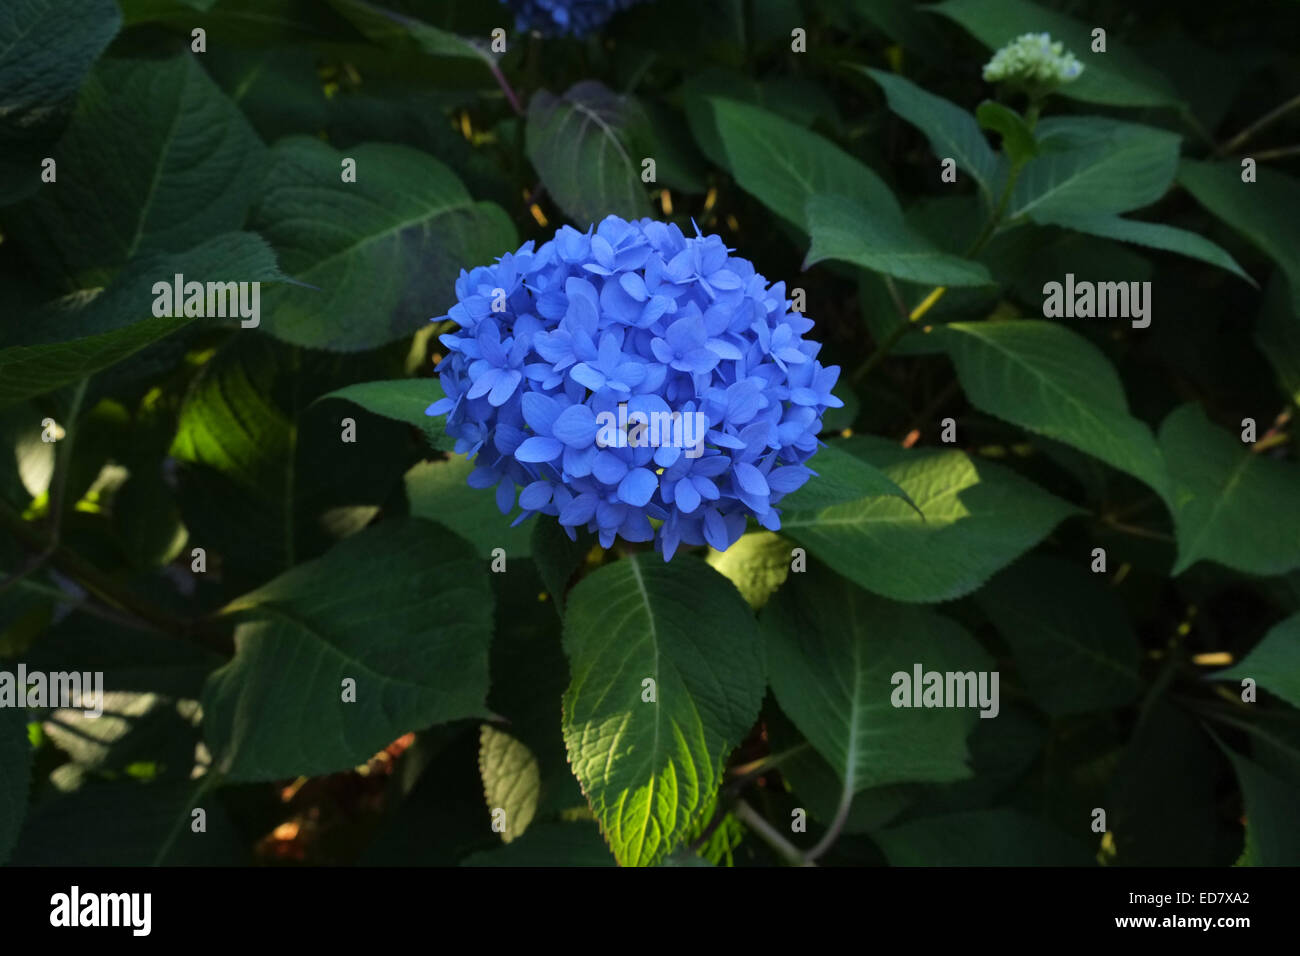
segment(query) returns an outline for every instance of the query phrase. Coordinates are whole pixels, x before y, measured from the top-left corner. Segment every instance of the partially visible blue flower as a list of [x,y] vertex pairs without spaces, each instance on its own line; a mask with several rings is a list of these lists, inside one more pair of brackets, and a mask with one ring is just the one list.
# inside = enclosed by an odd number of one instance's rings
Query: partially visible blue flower
[[[804,463],[817,451],[822,413],[843,403],[831,393],[840,372],[817,361],[820,344],[803,337],[813,322],[789,309],[784,283],[769,285],[748,260],[733,257],[718,235],[687,238],[676,225],[610,216],[585,234],[565,225],[539,249],[528,243],[494,265],[462,272],[456,284],[457,302],[447,313],[461,328],[440,337],[449,352],[437,369],[446,397],[430,406],[427,414],[445,416],[458,453],[475,456],[470,485],[495,489],[501,513],[520,508],[515,524],[537,513],[554,517],[573,539],[579,527],[594,532],[606,548],[616,539],[654,542],[667,561],[681,544],[727,548],[743,533],[749,516],[771,531],[780,529],[779,501],[815,474]],[[667,422],[675,412],[682,429],[669,435],[646,435],[645,422]]]
[[601,28],[615,13],[629,8],[645,0],[507,0],[508,5],[516,12],[518,30],[535,30],[546,35],[570,35],[581,36]]

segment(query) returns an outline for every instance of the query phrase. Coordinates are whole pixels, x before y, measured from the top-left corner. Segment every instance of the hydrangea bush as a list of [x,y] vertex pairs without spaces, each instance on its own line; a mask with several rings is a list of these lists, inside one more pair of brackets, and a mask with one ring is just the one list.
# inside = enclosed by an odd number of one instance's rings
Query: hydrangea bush
[[[447,314],[460,328],[439,338],[450,352],[437,369],[446,397],[428,408],[429,415],[444,415],[457,452],[476,459],[468,483],[477,488],[497,487],[497,502],[504,514],[519,500],[517,523],[539,513],[555,516],[572,539],[576,527],[597,531],[601,546],[611,547],[616,534],[633,543],[653,539],[667,561],[681,542],[726,550],[741,536],[751,515],[768,530],[780,530],[778,502],[813,474],[803,463],[817,450],[823,411],[844,404],[831,393],[840,368],[819,363],[820,344],[804,337],[814,323],[789,309],[784,283],[771,284],[717,235],[686,237],[675,224],[610,216],[584,233],[566,225],[537,249],[531,241],[491,265],[463,271],[456,284],[457,302]],[[653,447],[634,426],[673,414],[702,417],[707,433],[695,455],[683,447],[684,434]],[[616,416],[620,404],[634,428],[616,444],[600,440],[599,416]]]

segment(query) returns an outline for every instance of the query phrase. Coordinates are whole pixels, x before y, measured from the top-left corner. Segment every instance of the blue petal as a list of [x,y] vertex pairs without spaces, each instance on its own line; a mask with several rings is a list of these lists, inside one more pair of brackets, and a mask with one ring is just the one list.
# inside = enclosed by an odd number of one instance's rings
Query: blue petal
[[641,507],[648,503],[658,486],[658,477],[648,469],[638,468],[629,472],[620,482],[617,493],[620,500],[636,507]]
[[528,463],[543,463],[553,461],[561,455],[564,449],[563,444],[554,438],[542,436],[535,436],[523,442],[515,451],[515,460]]

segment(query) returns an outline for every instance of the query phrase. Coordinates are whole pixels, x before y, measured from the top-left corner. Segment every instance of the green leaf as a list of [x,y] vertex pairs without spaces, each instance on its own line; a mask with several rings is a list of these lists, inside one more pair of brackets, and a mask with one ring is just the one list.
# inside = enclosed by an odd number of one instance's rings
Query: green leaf
[[1125,219],[1111,215],[1066,214],[1057,216],[1045,215],[1034,216],[1040,223],[1057,225],[1099,237],[1127,242],[1176,253],[1203,261],[1239,276],[1252,285],[1259,287],[1226,250],[1197,234],[1165,224]]
[[1039,154],[1039,147],[1032,131],[1020,114],[995,101],[985,100],[977,107],[976,118],[980,127],[998,132],[1002,138],[1002,147],[1008,158],[1014,166],[1021,166]]
[[371,41],[403,51],[414,51],[433,56],[477,60],[491,65],[496,59],[488,46],[450,32],[436,28],[418,19],[359,0],[327,0],[331,6],[350,21]]
[[947,347],[966,395],[975,407],[1030,431],[1069,444],[1143,481],[1164,498],[1167,494],[1167,474],[1150,428],[1129,414],[1121,380],[1106,356],[1085,338],[1059,324],[1045,320],[954,322],[935,330]]
[[719,552],[710,548],[706,556],[706,562],[733,583],[753,610],[760,609],[785,580],[791,570],[792,552],[789,542],[778,535],[767,531],[757,531],[744,534],[725,552]]
[[631,220],[649,215],[649,204],[641,177],[641,156],[632,154],[632,128],[647,121],[634,100],[614,93],[597,81],[580,81],[558,98],[543,89],[534,94],[529,104],[526,127],[526,151],[543,184],[571,221],[583,231],[612,214]]
[[1300,313],[1296,310],[1286,282],[1277,274],[1266,288],[1260,314],[1255,327],[1254,340],[1276,371],[1279,387],[1296,405],[1300,407]]
[[906,492],[884,472],[850,450],[861,446],[834,439],[822,447],[804,464],[817,474],[800,488],[781,499],[780,506],[783,511],[805,511],[877,496],[894,496],[917,508]]
[[[405,483],[411,514],[437,521],[474,545],[481,558],[490,559],[495,548],[504,549],[507,560],[532,556],[532,530],[530,522],[512,527],[510,518],[500,512],[492,489],[471,488],[466,479],[474,467],[467,457],[456,455],[444,461],[419,463],[405,474]],[[517,495],[518,489],[512,487],[512,495]],[[554,520],[544,515],[542,520]]]
[[789,513],[782,517],[782,531],[840,573],[873,592],[899,601],[928,602],[949,600],[967,594],[1041,540],[1058,523],[1080,509],[1049,494],[1009,470],[984,461],[977,462],[960,451],[929,448],[906,450],[886,440],[856,435],[842,446],[883,471],[909,495],[921,512],[893,497],[866,498],[815,510]]
[[[761,615],[773,692],[782,710],[837,772],[847,793],[898,782],[944,782],[970,777],[966,739],[980,718],[977,699],[961,707],[912,708],[914,664],[920,663],[923,672],[990,672],[993,661],[962,627],[928,609],[894,604],[866,594],[841,577],[822,574],[797,574],[782,588]],[[908,706],[893,703],[902,695]]]
[[[356,766],[406,732],[461,718],[484,716],[488,679],[488,647],[492,632],[492,598],[484,567],[466,543],[432,523],[413,519],[383,522],[341,542],[319,559],[304,563],[230,604],[224,613],[238,615],[235,658],[209,677],[203,696],[205,736],[222,773],[234,780],[262,780],[329,773]],[[355,680],[355,702],[344,702],[344,680]]]
[[1230,668],[1214,673],[1214,678],[1237,682],[1249,677],[1296,708],[1300,708],[1300,614],[1295,614],[1274,626],[1244,658]]
[[124,359],[195,321],[189,316],[159,317],[152,314],[154,282],[177,273],[225,282],[273,282],[281,278],[269,245],[251,233],[230,233],[212,238],[183,253],[151,256],[132,263],[106,290],[51,304],[18,327],[11,328],[4,347],[0,347],[0,405],[9,404],[72,383]]
[[1300,865],[1300,821],[1294,811],[1300,799],[1300,789],[1270,773],[1249,759],[1223,747],[1234,766],[1244,799],[1246,824],[1245,845],[1239,865],[1282,867]]
[[958,286],[991,285],[994,281],[983,264],[944,252],[923,236],[909,229],[901,217],[893,218],[887,213],[874,213],[853,200],[838,196],[814,195],[806,203],[806,222],[812,241],[803,265],[804,269],[828,259],[843,261],[904,280],[936,285]]
[[437,378],[415,378],[386,381],[357,383],[328,393],[316,401],[337,398],[352,402],[375,414],[412,425],[421,430],[432,448],[444,451],[452,451],[455,441],[444,433],[442,416],[431,416],[425,413],[428,407],[445,396]]
[[805,209],[806,200],[817,194],[835,194],[859,202],[875,215],[888,215],[893,221],[902,217],[899,205],[887,186],[872,170],[821,136],[761,108],[726,99],[710,98],[706,102],[725,157],[725,164],[740,186],[778,215],[807,232]]
[[498,818],[497,811],[503,811],[501,838],[506,845],[523,835],[536,814],[541,788],[540,772],[537,760],[527,746],[504,731],[487,724],[481,726],[479,764],[488,811],[495,827]]
[[1293,211],[1300,206],[1300,181],[1272,169],[1257,168],[1255,183],[1242,182],[1240,166],[1229,163],[1211,163],[1185,159],[1178,166],[1178,183],[1190,192],[1199,203],[1275,261],[1289,281],[1293,313],[1300,315],[1300,223]]
[[[40,190],[21,211],[22,233],[37,240],[31,252],[50,268],[79,285],[102,282],[108,273],[137,255],[191,248],[218,234],[242,228],[265,161],[265,148],[245,118],[191,55],[166,60],[104,60],[88,77],[71,124],[53,154],[58,164],[58,183]],[[219,277],[200,274],[186,276],[201,281]],[[171,273],[158,272],[156,279],[171,279]]]
[[[583,579],[571,592],[565,615],[564,643],[573,679],[563,698],[563,728],[571,764],[616,858],[623,865],[653,865],[664,858],[701,819],[720,784],[723,761],[754,724],[765,689],[762,644],[749,609],[730,583],[697,558],[681,555],[668,564],[653,556],[631,556],[603,567]],[[646,701],[646,679],[654,680],[654,701]]]
[[1074,839],[1039,818],[1011,808],[999,808],[915,819],[878,832],[874,838],[892,866],[982,867],[995,866],[1039,867],[1044,866],[1085,866],[1092,862],[1085,847]]
[[240,332],[227,341],[201,370],[182,404],[170,454],[181,463],[177,498],[193,544],[221,554],[226,575],[247,589],[302,560],[320,554],[336,540],[369,524],[399,480],[411,452],[405,426],[348,409],[355,422],[354,442],[344,442],[343,409],[331,403],[309,406],[313,398],[352,379],[376,377],[388,371],[380,356],[350,357],[299,350],[263,336]]
[[0,99],[0,204],[14,201],[40,186],[41,161],[62,133],[85,75],[121,27],[121,14],[114,0],[19,0],[0,9]]
[[[249,855],[217,795],[210,790],[216,781],[206,776],[197,780],[87,782],[72,792],[56,794],[33,807],[11,862],[19,866],[228,866],[249,864]],[[206,811],[206,832],[193,832],[192,810],[200,807]]]
[[1024,167],[1013,189],[1008,219],[1026,215],[1036,222],[1050,222],[1062,216],[1096,216],[1121,213],[1151,204],[1163,196],[1171,185],[1178,165],[1179,136],[1161,129],[1098,117],[1064,117],[1043,119],[1036,130],[1041,154]]
[[1300,512],[1294,506],[1300,475],[1296,466],[1253,453],[1249,445],[1210,423],[1199,405],[1188,403],[1171,412],[1160,428],[1160,446],[1166,459],[1172,483],[1172,507],[1179,555],[1171,573],[1178,576],[1200,560],[1210,560],[1248,574],[1277,575],[1300,567]]
[[1132,702],[1139,689],[1138,673],[1139,647],[1127,614],[1112,589],[1097,582],[1095,576],[1077,566],[1055,558],[1029,556],[995,577],[978,595],[977,600],[1007,642],[1031,697],[1043,711],[1055,717],[1123,706]]
[[936,158],[954,158],[961,170],[974,179],[990,207],[1002,177],[998,157],[990,147],[975,118],[968,112],[950,101],[934,95],[901,76],[865,67],[856,67],[877,82],[884,90],[891,110],[926,134]]
[[[517,246],[514,228],[505,212],[492,203],[474,201],[454,174],[435,158],[407,147],[387,144],[361,144],[340,152],[312,137],[289,137],[273,146],[268,176],[250,219],[280,253],[283,268],[306,286],[287,286],[269,291],[263,304],[263,325],[273,336],[294,344],[340,351],[363,351],[406,336],[455,303],[454,284],[459,270],[485,264]],[[356,160],[356,182],[342,182],[344,158]]]
[[2,707],[0,711],[0,863],[5,862],[18,836],[27,808],[32,749],[27,732],[25,710],[17,707]]
[[1083,63],[1084,69],[1077,79],[1059,87],[1060,95],[1087,102],[1118,106],[1182,106],[1172,87],[1159,72],[1147,65],[1140,55],[1126,48],[1112,35],[1118,31],[1108,30],[1105,52],[1092,53],[1091,26],[1029,0],[949,0],[930,9],[953,19],[991,50],[996,50],[1022,34],[1047,32]]

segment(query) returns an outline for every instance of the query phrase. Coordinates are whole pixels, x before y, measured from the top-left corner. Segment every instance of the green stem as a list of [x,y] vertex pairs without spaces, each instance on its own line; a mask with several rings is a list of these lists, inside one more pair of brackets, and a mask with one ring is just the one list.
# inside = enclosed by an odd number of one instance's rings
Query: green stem
[[789,864],[797,866],[816,865],[805,861],[803,854],[760,814],[744,801],[737,801],[734,811],[738,819],[748,827],[752,832],[766,843]]
[[1297,94],[1244,129],[1234,137],[1214,150],[1212,156],[1216,158],[1233,152],[1244,144],[1251,137],[1284,115],[1291,110],[1300,106],[1300,94]]

